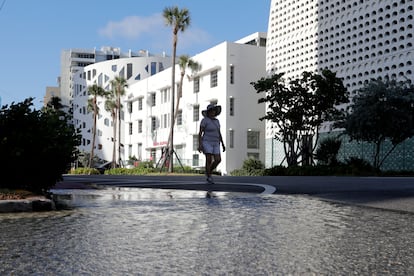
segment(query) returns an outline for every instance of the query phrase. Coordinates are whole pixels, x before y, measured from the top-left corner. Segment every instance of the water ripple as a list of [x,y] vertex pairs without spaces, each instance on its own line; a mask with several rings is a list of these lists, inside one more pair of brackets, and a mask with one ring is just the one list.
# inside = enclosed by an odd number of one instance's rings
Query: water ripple
[[303,197],[287,196],[262,196],[219,192],[212,198],[206,198],[206,192],[140,189],[114,189],[96,191],[60,191],[63,199],[70,209],[56,212],[24,214],[0,214],[0,275],[205,275],[284,275],[376,274],[405,275],[414,274],[414,215],[340,205]]

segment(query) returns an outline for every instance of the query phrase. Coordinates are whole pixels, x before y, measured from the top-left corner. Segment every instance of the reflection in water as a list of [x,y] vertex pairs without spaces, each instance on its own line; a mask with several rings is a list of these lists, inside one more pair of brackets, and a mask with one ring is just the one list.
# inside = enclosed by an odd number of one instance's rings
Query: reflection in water
[[253,275],[288,274],[300,275],[319,274],[393,274],[414,275],[414,215],[332,204],[308,198],[288,196],[264,196],[218,192],[185,191],[115,188],[96,191],[54,191],[73,195],[61,197],[71,209],[56,212],[24,214],[0,214],[0,275],[119,275],[178,274],[182,275],[217,274]]

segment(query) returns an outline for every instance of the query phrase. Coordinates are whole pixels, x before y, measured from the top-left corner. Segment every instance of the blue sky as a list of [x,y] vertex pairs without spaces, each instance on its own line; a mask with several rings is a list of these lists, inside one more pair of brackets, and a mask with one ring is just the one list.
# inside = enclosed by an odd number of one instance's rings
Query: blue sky
[[20,102],[29,97],[34,97],[35,108],[41,108],[46,86],[57,86],[57,78],[60,74],[60,55],[62,50],[74,48],[92,49],[104,46],[120,47],[122,52],[126,52],[130,49],[134,51],[145,49],[155,54],[165,52],[171,55],[171,29],[164,24],[162,12],[165,7],[176,6],[189,9],[192,22],[187,31],[179,34],[177,54],[187,54],[192,56],[225,41],[235,41],[255,32],[266,32],[267,28],[270,4],[270,0],[211,0],[207,1],[195,0],[167,1],[155,0],[150,1],[136,0],[105,1],[99,0],[41,0],[37,1],[27,0],[0,0],[0,49],[1,55],[0,78],[0,93],[2,105]]

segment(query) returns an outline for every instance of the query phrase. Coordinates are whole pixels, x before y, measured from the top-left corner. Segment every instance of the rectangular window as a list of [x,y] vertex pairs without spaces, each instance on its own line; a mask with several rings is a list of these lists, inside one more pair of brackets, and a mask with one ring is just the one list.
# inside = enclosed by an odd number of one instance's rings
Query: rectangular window
[[199,166],[199,154],[193,154],[193,158],[192,163],[193,166]]
[[235,130],[231,129],[229,131],[229,146],[230,148],[234,148],[234,131]]
[[138,120],[138,133],[142,133],[143,123],[143,121],[142,120]]
[[129,145],[128,146],[128,157],[132,157],[132,150],[133,148],[131,144]]
[[149,105],[153,107],[154,106],[156,105],[156,93],[154,92],[150,94],[150,101]]
[[194,105],[193,108],[193,121],[195,122],[199,120],[199,114],[200,112],[199,107],[198,105]]
[[158,63],[155,62],[151,62],[151,76],[156,74],[156,64]]
[[193,91],[194,93],[198,93],[200,90],[200,79],[199,77],[195,77],[193,83]]
[[260,132],[258,131],[253,131],[249,130],[248,132],[247,130],[247,148],[250,149],[259,149],[259,137]]
[[198,135],[193,135],[193,151],[197,151],[198,149],[199,144]]
[[132,77],[132,63],[128,63],[127,66],[127,80]]
[[142,110],[143,108],[143,99],[141,96],[138,100],[138,110]]
[[230,97],[229,102],[229,114],[230,116],[234,116],[234,109],[235,99],[232,97]]
[[161,93],[161,103],[165,103],[169,102],[169,89],[164,89],[160,91]]
[[151,132],[154,132],[156,129],[156,117],[151,117]]
[[230,65],[230,84],[234,84],[234,66],[232,65]]
[[182,125],[183,121],[182,120],[182,110],[178,110],[177,113],[177,122],[176,120],[177,125]]
[[168,116],[169,118],[168,114],[164,114],[162,115],[163,121],[162,119],[163,124],[163,128],[168,128],[169,126],[169,120]]
[[138,160],[142,160],[142,143],[138,143],[137,152],[137,158]]
[[133,124],[131,121],[129,124],[129,135],[132,135],[133,133]]
[[128,113],[132,113],[133,109],[132,110],[133,104],[132,102],[128,102],[127,105],[128,109]]
[[213,70],[210,74],[210,87],[212,88],[217,86],[218,84],[218,70]]

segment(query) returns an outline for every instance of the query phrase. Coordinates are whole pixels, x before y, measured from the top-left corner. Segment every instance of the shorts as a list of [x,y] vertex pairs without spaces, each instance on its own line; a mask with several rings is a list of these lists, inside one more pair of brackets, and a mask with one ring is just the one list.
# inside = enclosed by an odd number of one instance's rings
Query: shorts
[[220,142],[214,142],[204,141],[202,142],[204,153],[205,154],[210,154],[219,155],[220,153]]

